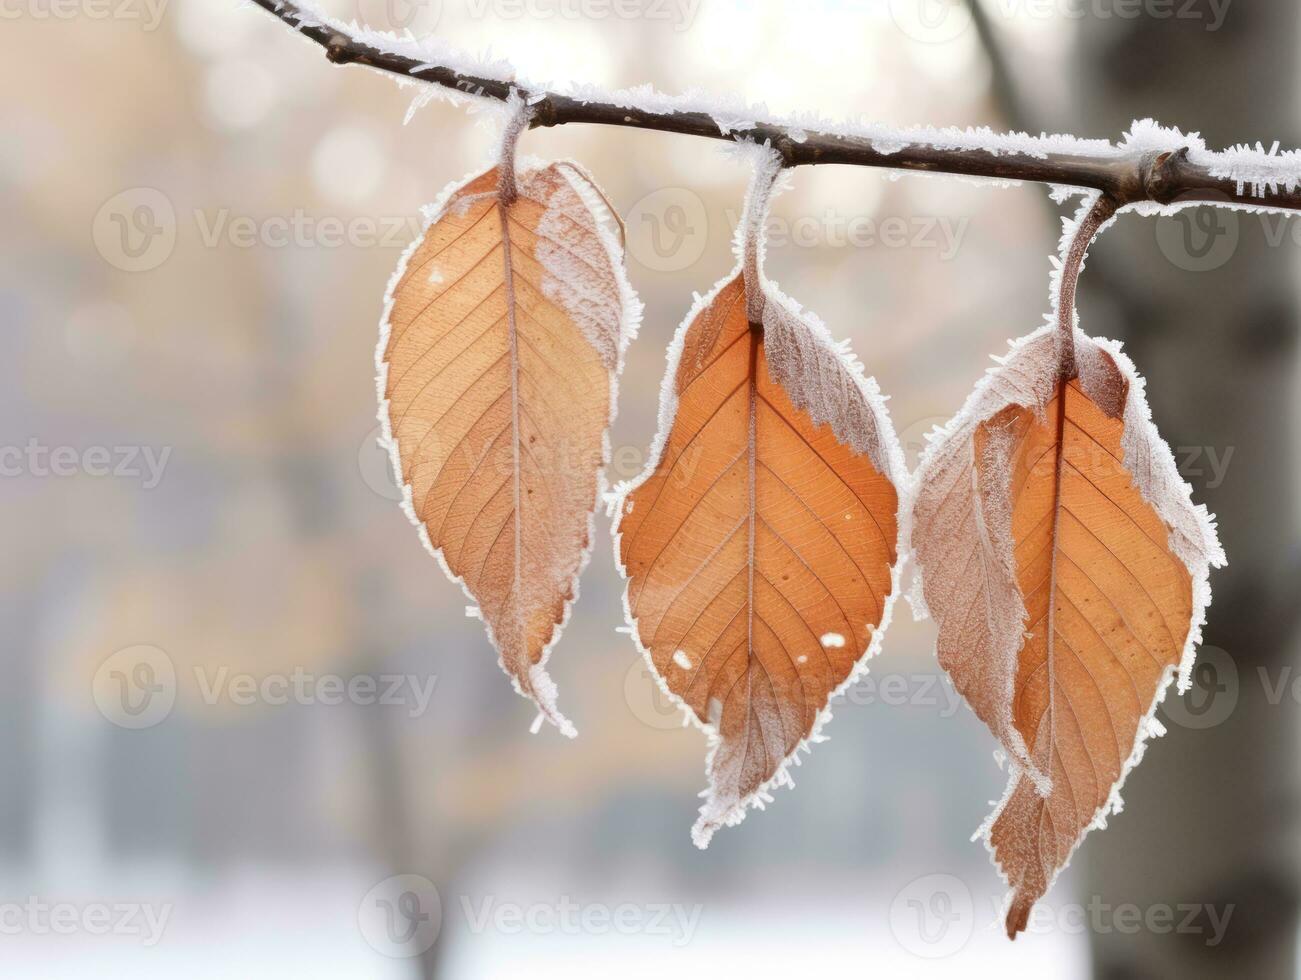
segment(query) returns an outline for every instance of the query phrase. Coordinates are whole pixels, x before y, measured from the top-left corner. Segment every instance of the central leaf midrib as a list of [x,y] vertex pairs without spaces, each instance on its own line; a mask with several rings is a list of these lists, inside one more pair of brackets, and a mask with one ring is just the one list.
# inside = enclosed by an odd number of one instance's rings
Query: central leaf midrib
[[522,612],[522,525],[521,514],[522,498],[520,473],[521,461],[519,383],[519,350],[517,332],[516,309],[517,303],[513,281],[512,244],[510,233],[509,204],[499,195],[497,203],[500,219],[503,248],[504,293],[507,306],[508,347],[510,358],[513,506],[514,538],[513,565],[513,591],[516,613],[514,617],[517,643],[524,647],[524,618]]
[[[747,517],[748,529],[747,565],[748,569],[747,608],[746,716],[748,720],[752,702],[755,607],[755,561],[757,461],[757,374],[759,349],[762,337],[762,326],[752,322],[748,326],[750,341],[748,375],[748,433],[747,437],[748,455],[747,491],[748,507]],[[746,724],[745,754],[748,758],[750,742],[750,725]]]
[[1046,630],[1046,654],[1048,675],[1048,720],[1047,771],[1043,775],[1051,779],[1052,762],[1055,751],[1055,702],[1056,690],[1055,667],[1055,627],[1057,596],[1057,573],[1062,505],[1062,482],[1064,459],[1064,441],[1067,416],[1066,403],[1070,377],[1062,376],[1057,381],[1057,410],[1055,419],[1054,464],[1050,540],[1050,560],[1048,590],[1048,604]]

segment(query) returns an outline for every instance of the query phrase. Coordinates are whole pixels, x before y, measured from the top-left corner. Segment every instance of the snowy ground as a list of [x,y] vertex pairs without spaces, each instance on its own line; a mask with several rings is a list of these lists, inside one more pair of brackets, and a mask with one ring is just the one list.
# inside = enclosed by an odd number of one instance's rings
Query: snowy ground
[[[1052,976],[1061,980],[1083,980],[1087,973],[1084,936],[1051,929],[1010,944],[996,926],[996,910],[978,901],[943,925],[935,918],[923,939],[907,902],[884,894],[875,905],[869,895],[863,907],[891,908],[891,914],[873,918],[830,901],[783,896],[781,903],[703,906],[685,941],[683,931],[624,934],[613,928],[569,930],[558,924],[542,929],[473,928],[468,905],[456,899],[442,901],[443,932],[450,943],[446,975],[454,980],[528,976],[534,980],[619,977],[635,978],[744,976],[749,980],[789,976],[794,955],[803,974],[815,976],[858,964],[871,964],[873,975],[897,978]],[[142,935],[92,935],[82,926],[57,936],[43,918],[32,925],[11,907],[26,900],[22,874],[7,874],[0,951],[5,977],[80,980],[84,978],[239,978],[383,980],[414,977],[411,961],[383,956],[368,945],[358,926],[358,899],[374,882],[372,871],[350,867],[308,877],[290,868],[262,870],[207,879],[157,870],[116,876],[111,892],[99,880],[41,892],[43,901],[73,906],[83,915],[96,903],[148,904],[166,919],[159,940],[151,946]]]

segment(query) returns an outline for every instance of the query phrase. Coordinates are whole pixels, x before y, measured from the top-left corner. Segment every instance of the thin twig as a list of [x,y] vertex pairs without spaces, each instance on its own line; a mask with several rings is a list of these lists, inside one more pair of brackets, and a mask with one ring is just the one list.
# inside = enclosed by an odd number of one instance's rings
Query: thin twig
[[658,131],[727,141],[768,143],[781,153],[787,166],[838,164],[1090,188],[1101,192],[1122,207],[1136,202],[1238,204],[1282,210],[1301,210],[1301,188],[1282,190],[1265,199],[1189,160],[1188,147],[1171,146],[1166,152],[1103,157],[1072,153],[992,153],[980,148],[942,148],[922,142],[878,147],[871,138],[820,132],[793,133],[787,126],[761,121],[741,130],[724,127],[706,111],[662,112],[540,91],[530,91],[508,81],[460,73],[449,66],[421,61],[375,47],[343,31],[318,22],[290,0],[252,0],[296,31],[321,46],[332,63],[359,65],[440,86],[464,94],[506,102],[514,95],[524,98],[534,109],[530,128],[582,123]]

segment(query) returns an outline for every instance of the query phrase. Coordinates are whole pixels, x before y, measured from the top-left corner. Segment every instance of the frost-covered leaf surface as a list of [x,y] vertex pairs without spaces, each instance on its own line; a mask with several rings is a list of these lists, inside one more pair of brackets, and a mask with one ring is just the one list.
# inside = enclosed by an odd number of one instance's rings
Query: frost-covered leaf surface
[[902,457],[876,386],[814,320],[758,275],[753,249],[750,276],[739,270],[699,302],[678,333],[662,398],[660,445],[656,462],[619,502],[617,550],[629,584],[626,603],[635,634],[661,684],[711,736],[706,799],[692,837],[703,848],[719,826],[740,822],[748,804],[764,802],[768,787],[788,782],[785,766],[825,721],[830,696],[849,681],[879,642],[897,589],[898,505]]
[[409,512],[425,542],[476,603],[505,670],[521,693],[536,700],[543,716],[569,735],[574,729],[556,708],[555,689],[543,666],[577,594],[578,577],[590,551],[592,514],[600,491],[617,370],[640,309],[623,275],[620,246],[606,230],[598,194],[584,173],[569,163],[520,171],[510,191],[503,191],[497,167],[451,189],[420,240],[405,257],[392,285],[378,357],[381,413]]
[[1074,358],[1064,356],[1054,332],[1046,328],[1018,342],[1009,357],[984,379],[964,410],[930,445],[917,474],[912,541],[922,578],[926,606],[939,624],[938,657],[962,694],[1000,740],[1012,759],[1009,789],[984,828],[994,859],[1012,888],[1006,923],[1010,937],[1025,928],[1033,903],[1045,893],[1085,834],[1120,806],[1119,786],[1141,756],[1146,738],[1158,731],[1153,712],[1174,676],[1189,677],[1209,595],[1208,568],[1224,560],[1206,510],[1194,507],[1168,448],[1150,421],[1141,380],[1119,347],[1074,331]]

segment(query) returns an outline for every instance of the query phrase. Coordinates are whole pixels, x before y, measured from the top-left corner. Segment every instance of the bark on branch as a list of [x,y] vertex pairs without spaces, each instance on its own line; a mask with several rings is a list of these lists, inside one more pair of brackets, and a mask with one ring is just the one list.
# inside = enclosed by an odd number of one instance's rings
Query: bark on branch
[[942,148],[919,142],[879,149],[871,138],[818,132],[792,133],[787,126],[761,121],[742,129],[727,129],[706,112],[656,112],[547,92],[534,92],[505,80],[463,74],[448,66],[428,63],[378,48],[331,26],[320,24],[291,0],[252,0],[297,32],[320,45],[331,63],[356,64],[471,95],[506,102],[515,94],[532,103],[531,128],[581,123],[650,130],[728,141],[768,142],[783,155],[787,166],[838,164],[1093,188],[1122,207],[1139,202],[1241,204],[1280,210],[1301,210],[1301,189],[1280,191],[1261,198],[1189,160],[1188,147],[1172,146],[1162,153],[1138,153],[1123,158],[1052,152],[1043,156],[1010,152],[995,155],[983,149]]

